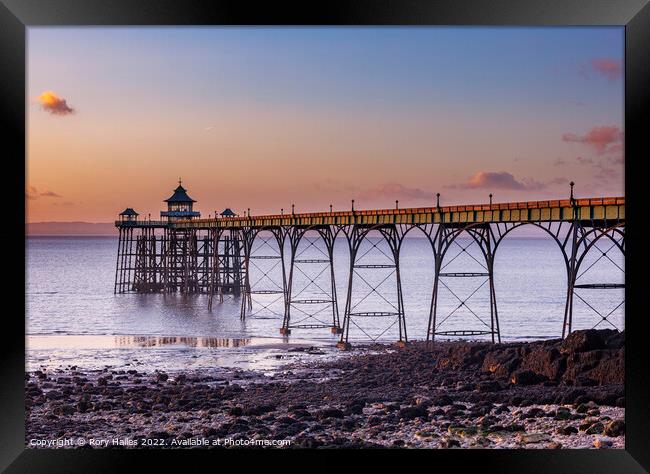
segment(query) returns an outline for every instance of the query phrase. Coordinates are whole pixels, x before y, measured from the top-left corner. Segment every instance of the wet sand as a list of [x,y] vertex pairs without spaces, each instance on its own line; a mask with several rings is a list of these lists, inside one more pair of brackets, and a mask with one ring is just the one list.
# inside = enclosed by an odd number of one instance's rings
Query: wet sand
[[623,448],[625,440],[623,372],[624,368],[624,332],[578,331],[565,340],[501,344],[451,342],[434,344],[413,343],[402,349],[379,344],[357,347],[333,360],[313,360],[328,354],[319,348],[294,346],[281,349],[286,356],[312,352],[312,359],[286,365],[271,373],[230,368],[162,373],[110,369],[90,371],[71,368],[26,373],[26,444],[30,447],[92,448],[145,446],[166,448],[267,446],[278,447],[565,448]]

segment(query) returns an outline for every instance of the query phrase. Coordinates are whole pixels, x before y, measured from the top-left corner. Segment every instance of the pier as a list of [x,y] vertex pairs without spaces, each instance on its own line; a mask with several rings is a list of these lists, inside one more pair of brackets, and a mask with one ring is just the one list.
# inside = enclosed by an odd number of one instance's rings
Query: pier
[[[501,243],[510,232],[522,226],[534,226],[542,230],[556,243],[562,254],[566,268],[567,292],[561,333],[563,338],[572,331],[574,300],[579,299],[598,315],[598,324],[610,323],[607,318],[615,311],[603,313],[589,303],[589,293],[624,288],[624,283],[583,282],[592,265],[584,263],[586,255],[597,255],[597,260],[610,259],[614,252],[625,254],[625,197],[574,198],[572,185],[569,199],[499,203],[489,203],[451,206],[440,206],[440,194],[432,207],[400,208],[397,200],[393,209],[360,210],[352,200],[350,210],[303,213],[290,212],[271,215],[251,215],[250,210],[238,216],[230,208],[212,218],[201,218],[179,180],[179,186],[167,201],[168,209],[161,212],[161,220],[139,219],[139,214],[128,207],[115,223],[119,234],[114,292],[207,294],[209,310],[229,296],[241,299],[241,319],[251,315],[253,298],[264,296],[281,305],[282,310],[274,312],[268,303],[262,308],[277,316],[280,334],[289,335],[293,330],[321,328],[340,335],[339,348],[348,349],[351,324],[364,333],[364,319],[384,318],[388,329],[397,327],[397,345],[407,344],[406,317],[401,286],[400,250],[406,237],[418,233],[430,242],[434,265],[432,297],[425,340],[434,341],[436,337],[488,336],[494,343],[501,340],[496,292],[494,286],[494,259]],[[346,297],[341,315],[336,290],[334,266],[334,244],[337,239],[345,239],[350,256]],[[443,326],[455,313],[441,314],[439,301],[441,288],[449,290],[460,308],[465,308],[475,316],[476,326],[450,330]],[[468,296],[456,295],[448,286],[449,281],[460,278],[471,279],[477,289]],[[373,293],[384,299],[381,308],[360,308],[352,296],[364,299]],[[471,256],[472,268],[450,270],[449,264],[461,254]],[[479,290],[488,291],[489,304],[483,308],[472,307],[471,297]],[[311,288],[297,290],[294,281],[297,273],[304,274]],[[262,281],[251,281],[251,267],[262,275]]]

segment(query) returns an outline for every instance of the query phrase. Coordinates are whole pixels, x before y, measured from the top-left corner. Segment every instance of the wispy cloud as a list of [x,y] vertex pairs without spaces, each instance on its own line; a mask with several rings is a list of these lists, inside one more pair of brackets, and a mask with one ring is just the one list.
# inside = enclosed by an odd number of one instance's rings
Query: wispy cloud
[[618,81],[622,76],[624,71],[623,67],[623,63],[622,59],[607,57],[593,59],[588,63],[583,64],[579,66],[579,74],[585,79],[590,79],[594,77],[602,77],[606,78],[611,82]]
[[41,197],[52,198],[61,198],[62,196],[50,190],[45,190],[41,192],[34,186],[28,186],[25,193],[26,199],[32,200],[37,199]]
[[622,151],[623,132],[618,126],[598,126],[593,128],[584,135],[580,135],[573,133],[566,133],[562,135],[562,140],[571,143],[581,143],[589,146],[601,154],[611,152]]
[[54,115],[65,116],[75,113],[75,109],[69,106],[64,98],[60,97],[55,93],[51,91],[44,91],[37,99],[41,105],[42,109]]
[[37,199],[38,196],[38,192],[36,187],[32,186],[28,186],[25,193],[26,199],[33,200],[33,199]]
[[546,184],[535,180],[531,178],[522,178],[518,179],[511,173],[504,171],[497,172],[483,171],[479,171],[472,176],[467,182],[447,186],[448,188],[469,189],[491,189],[514,190],[539,190],[545,188]]
[[615,81],[622,77],[623,71],[623,64],[622,60],[613,58],[598,58],[591,61],[591,66],[593,70],[598,74],[603,76],[607,78],[611,81]]

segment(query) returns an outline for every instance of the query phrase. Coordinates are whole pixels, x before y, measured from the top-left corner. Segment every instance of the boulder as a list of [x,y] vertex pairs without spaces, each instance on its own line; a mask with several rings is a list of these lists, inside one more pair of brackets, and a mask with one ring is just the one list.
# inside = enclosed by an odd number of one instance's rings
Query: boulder
[[519,369],[513,373],[510,377],[510,383],[514,385],[533,385],[541,382],[547,379],[542,375],[536,373],[531,370],[525,369]]
[[345,415],[344,412],[339,409],[333,408],[325,408],[327,409],[320,410],[317,414],[318,419],[323,420],[323,419],[334,418],[344,418]]
[[521,366],[522,369],[529,369],[536,373],[544,376],[551,380],[559,380],[566,369],[566,357],[562,355],[558,349],[554,347],[549,348],[542,345],[534,349],[524,357]]
[[521,360],[519,352],[516,348],[508,348],[504,350],[488,352],[485,357],[481,369],[482,371],[491,373],[496,377],[502,379],[508,378],[511,373],[519,367]]
[[604,429],[604,425],[600,422],[597,422],[592,424],[589,428],[585,430],[585,434],[598,434],[603,433]]
[[428,416],[428,412],[426,408],[421,406],[413,406],[409,407],[402,408],[399,412],[400,419],[411,420],[418,418],[425,418]]
[[601,331],[594,329],[584,330],[574,331],[565,338],[560,347],[560,352],[564,354],[571,354],[601,349],[605,348],[605,343],[601,335]]
[[604,434],[610,437],[617,437],[625,434],[625,420],[614,420],[610,422],[605,425]]
[[594,447],[598,449],[602,449],[611,447],[613,443],[612,440],[611,440],[604,438],[599,438],[601,437],[594,439]]
[[549,441],[551,441],[550,436],[545,433],[520,433],[517,437],[518,441],[524,444],[534,444]]

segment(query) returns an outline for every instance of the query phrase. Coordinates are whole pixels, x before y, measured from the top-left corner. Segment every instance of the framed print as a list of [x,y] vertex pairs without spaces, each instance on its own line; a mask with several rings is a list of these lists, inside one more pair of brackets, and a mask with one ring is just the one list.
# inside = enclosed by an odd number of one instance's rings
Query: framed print
[[644,251],[640,161],[648,152],[642,120],[648,115],[648,1],[339,2],[293,7],[267,4],[256,8],[228,2],[141,1],[137,2],[2,0],[3,113],[11,170],[6,198],[24,192],[24,207],[6,202],[5,255],[24,263],[24,275],[7,261],[7,295],[20,309],[8,311],[3,385],[2,466],[9,472],[115,472],[142,456],[167,463],[171,456],[244,456],[326,455],[329,450],[354,450],[358,456],[416,455],[446,468],[472,461],[499,472],[647,472],[648,409],[641,257]]

